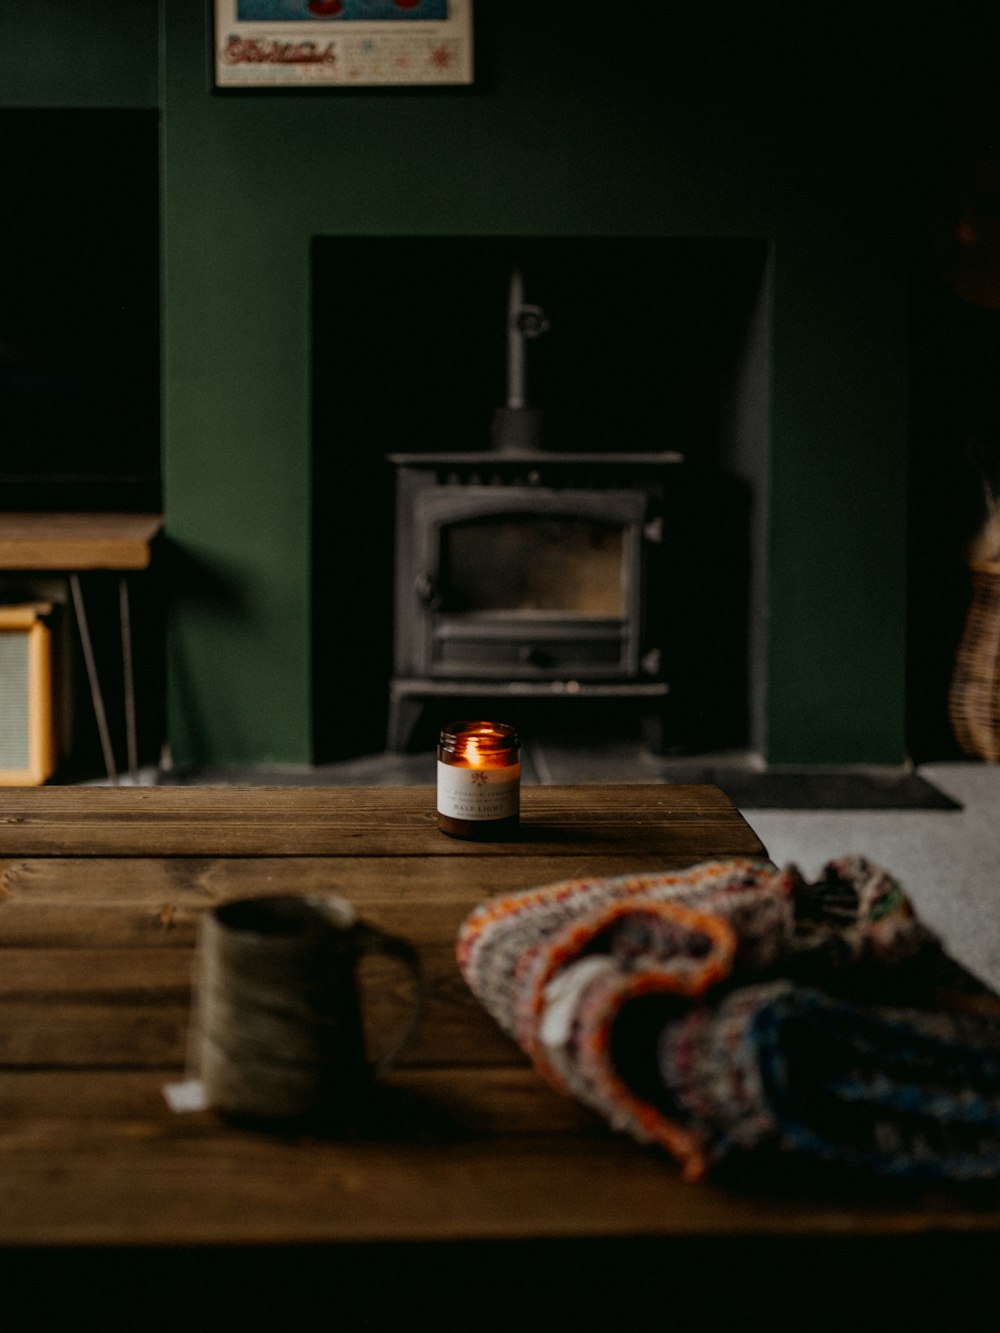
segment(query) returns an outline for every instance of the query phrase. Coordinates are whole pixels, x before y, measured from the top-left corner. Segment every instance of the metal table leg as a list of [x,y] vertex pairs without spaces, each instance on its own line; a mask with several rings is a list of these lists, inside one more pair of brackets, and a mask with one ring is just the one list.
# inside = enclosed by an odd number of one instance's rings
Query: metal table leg
[[138,784],[138,755],[133,660],[128,582],[126,575],[121,575],[119,581],[120,630],[122,650],[127,754],[128,769],[133,786]]
[[78,574],[70,573],[69,578],[75,613],[89,681],[92,701],[102,749],[108,780],[117,785],[117,773],[95,659],[93,651],[86,612]]
[[[107,776],[112,783],[118,785],[118,774],[106,714],[80,581],[78,574],[70,573],[69,579],[77,622],[86,666],[92,701],[100,739]],[[124,574],[119,577],[119,615],[123,670],[127,757],[128,771],[133,785],[138,785],[138,754],[134,676],[129,591],[127,578]]]

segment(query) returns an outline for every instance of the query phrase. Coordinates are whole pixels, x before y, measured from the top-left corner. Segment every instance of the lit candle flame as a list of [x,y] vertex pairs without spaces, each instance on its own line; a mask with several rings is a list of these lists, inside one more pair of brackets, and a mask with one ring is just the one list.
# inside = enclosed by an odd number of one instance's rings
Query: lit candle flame
[[470,765],[475,767],[479,767],[483,765],[484,759],[481,754],[475,737],[470,737],[466,742],[464,754]]

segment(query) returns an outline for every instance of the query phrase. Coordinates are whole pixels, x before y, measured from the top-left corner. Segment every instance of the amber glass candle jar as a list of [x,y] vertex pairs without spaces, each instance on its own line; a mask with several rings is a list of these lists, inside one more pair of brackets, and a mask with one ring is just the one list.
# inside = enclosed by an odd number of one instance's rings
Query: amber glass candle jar
[[496,840],[511,836],[519,827],[520,748],[516,730],[507,724],[483,721],[465,721],[448,724],[441,732],[437,749],[437,809],[439,826],[444,833],[457,838]]

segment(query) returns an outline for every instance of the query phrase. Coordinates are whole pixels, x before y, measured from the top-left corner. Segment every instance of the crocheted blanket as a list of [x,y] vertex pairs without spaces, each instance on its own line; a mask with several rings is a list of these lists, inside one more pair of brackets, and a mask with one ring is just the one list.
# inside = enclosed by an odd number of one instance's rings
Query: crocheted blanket
[[680,872],[565,881],[484,902],[462,924],[457,947],[460,970],[472,991],[550,1083],[594,1108],[616,1129],[668,1149],[693,1181],[736,1154],[780,1150],[887,1174],[943,1179],[1000,1177],[1000,1019],[864,1002],[866,979],[884,990],[942,951],[894,878],[862,857],[846,857],[828,864],[818,882],[808,883],[794,865],[780,870],[770,862],[745,859],[711,861]]

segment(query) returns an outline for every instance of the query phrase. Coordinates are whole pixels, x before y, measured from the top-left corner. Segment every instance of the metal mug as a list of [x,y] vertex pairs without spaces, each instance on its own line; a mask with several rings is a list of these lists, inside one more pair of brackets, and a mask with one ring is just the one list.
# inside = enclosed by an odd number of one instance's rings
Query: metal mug
[[[418,955],[411,945],[360,920],[352,904],[340,897],[280,895],[232,900],[207,912],[201,924],[196,981],[195,1061],[209,1106],[226,1116],[257,1121],[336,1121],[357,1111],[376,1076],[392,1065],[415,1030],[423,1004],[424,986]],[[358,961],[367,953],[383,953],[406,965],[414,980],[414,1000],[401,1030],[384,1053],[372,1062],[367,1055],[357,974]]]

